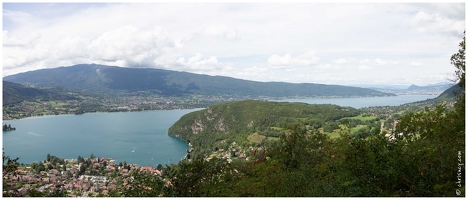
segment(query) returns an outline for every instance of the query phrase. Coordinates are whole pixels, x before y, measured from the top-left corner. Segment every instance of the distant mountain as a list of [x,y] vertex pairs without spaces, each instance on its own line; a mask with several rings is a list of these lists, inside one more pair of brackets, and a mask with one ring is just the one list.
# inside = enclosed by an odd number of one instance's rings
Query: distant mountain
[[167,96],[198,95],[242,97],[293,97],[297,96],[306,97],[336,96],[340,97],[363,96],[393,96],[395,94],[376,91],[376,90],[354,87],[305,83],[299,84],[279,82],[258,82],[219,76],[212,76],[158,69],[146,68],[124,68],[120,67],[91,64],[83,64],[74,66],[37,70],[4,77],[4,80],[17,83],[28,84],[43,87],[61,87],[73,90],[85,91],[102,94],[141,95],[146,95],[155,94]]
[[392,93],[394,93],[400,95],[418,95],[429,94],[433,95],[436,94],[440,94],[444,91],[452,86],[453,84],[445,82],[441,82],[441,83],[432,84],[424,86],[420,86],[416,85],[413,84],[409,86],[405,85],[361,85],[357,87],[362,87],[371,89],[383,92]]
[[43,101],[54,100],[76,100],[77,98],[73,96],[67,94],[63,90],[59,89],[41,89],[28,87],[23,85],[6,81],[3,81],[3,106],[7,106],[25,101],[35,101],[39,99]]
[[354,86],[359,87],[372,89],[377,90],[404,90],[408,88],[408,85],[385,85],[375,84],[371,85],[365,84],[359,84],[357,85],[351,85]]
[[440,84],[435,84],[426,86],[422,86],[412,85],[405,90],[410,91],[435,91],[440,90],[438,91],[443,91],[451,87],[452,85],[453,84],[446,83],[442,83]]

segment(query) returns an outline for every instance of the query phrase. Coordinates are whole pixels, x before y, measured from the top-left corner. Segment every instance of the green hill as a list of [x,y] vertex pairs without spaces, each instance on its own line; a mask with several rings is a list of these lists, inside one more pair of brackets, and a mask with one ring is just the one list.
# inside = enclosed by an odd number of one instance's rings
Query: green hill
[[257,82],[219,76],[214,76],[204,75],[150,68],[124,68],[120,67],[91,64],[84,64],[67,67],[63,67],[39,70],[27,72],[4,77],[4,80],[24,84],[29,84],[41,87],[60,87],[73,90],[86,91],[102,94],[145,95],[180,96],[187,95],[222,96],[249,98],[250,97],[294,97],[298,96],[307,97],[314,97],[329,96],[340,97],[363,96],[392,96],[393,94],[376,91],[376,90],[353,87],[334,85],[313,84],[309,83],[298,84],[278,82]]
[[349,107],[342,107],[330,104],[322,105],[299,103],[277,102],[269,102],[248,100],[244,101],[215,105],[211,106],[206,109],[190,113],[183,116],[172,126],[168,129],[168,134],[190,142],[193,146],[196,155],[202,155],[218,149],[227,149],[228,145],[234,142],[243,147],[254,146],[266,142],[279,139],[279,137],[285,134],[283,127],[295,123],[301,123],[314,128],[320,128],[328,122],[335,121],[345,117],[351,117],[359,114],[359,110]]
[[7,106],[25,101],[34,101],[39,100],[43,101],[56,100],[77,100],[77,98],[71,95],[68,95],[66,90],[56,88],[52,89],[42,89],[29,87],[7,81],[3,81],[3,106]]
[[435,99],[438,101],[450,100],[454,100],[456,95],[456,93],[460,92],[461,90],[460,86],[457,84],[453,85],[453,86],[446,90]]

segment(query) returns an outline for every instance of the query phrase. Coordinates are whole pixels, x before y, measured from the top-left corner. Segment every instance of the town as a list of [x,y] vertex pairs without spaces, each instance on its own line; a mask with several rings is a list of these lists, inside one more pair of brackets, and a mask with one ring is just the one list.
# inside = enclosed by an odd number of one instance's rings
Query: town
[[[118,197],[122,196],[121,191],[130,189],[135,173],[142,173],[154,176],[165,182],[167,186],[171,185],[171,179],[165,173],[166,168],[159,164],[155,167],[149,166],[141,166],[137,164],[127,164],[126,161],[117,163],[113,158],[101,158],[97,157],[92,154],[87,159],[80,156],[76,159],[64,159],[48,154],[46,159],[38,163],[26,164],[14,163],[14,170],[4,170],[8,167],[8,163],[4,166],[3,177],[3,197],[14,196],[25,197],[48,196],[71,197]],[[263,152],[262,148],[250,147],[241,153],[241,148],[234,142],[224,149],[220,149],[212,152],[205,160],[208,162],[214,158],[222,159],[228,162],[237,161],[247,161],[253,158],[254,152]],[[188,150],[184,160],[191,161],[190,154],[193,149]],[[4,160],[12,160],[4,156]]]
[[5,106],[3,108],[3,120],[8,120],[19,119],[29,117],[50,115],[79,114],[99,112],[126,112],[152,110],[162,110],[183,109],[202,108],[213,104],[237,100],[233,97],[201,96],[179,97],[168,97],[150,96],[146,97],[134,96],[116,98],[106,97],[81,97],[84,99],[76,100],[63,100],[43,101],[39,100],[33,101],[24,101],[16,104]]
[[128,187],[131,180],[131,174],[134,172],[139,172],[151,174],[157,176],[162,176],[163,170],[160,164],[157,169],[150,166],[140,166],[135,164],[117,163],[111,158],[100,158],[96,157],[92,154],[89,158],[83,158],[79,156],[78,159],[61,159],[54,156],[47,155],[47,159],[39,163],[34,163],[26,165],[20,164],[14,172],[3,172],[3,196],[53,196],[54,192],[59,196],[66,195],[69,197],[93,197],[118,196],[118,194],[110,194],[110,192],[116,193],[121,189]]

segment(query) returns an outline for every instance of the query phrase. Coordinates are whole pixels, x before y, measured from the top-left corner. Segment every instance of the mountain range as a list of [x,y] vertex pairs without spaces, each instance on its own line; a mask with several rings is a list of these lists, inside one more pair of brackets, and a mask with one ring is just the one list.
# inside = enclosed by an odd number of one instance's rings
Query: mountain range
[[409,86],[407,85],[355,85],[358,87],[373,89],[378,91],[390,93],[394,93],[399,95],[404,94],[440,94],[454,85],[454,83],[442,82],[434,84],[433,84],[421,86],[422,85],[417,85],[413,84]]
[[150,68],[125,68],[121,67],[92,64],[81,64],[72,66],[37,70],[8,76],[4,77],[3,80],[11,82],[45,88],[62,88],[77,91],[84,91],[97,94],[116,95],[149,95],[172,96],[197,95],[214,96],[224,96],[242,98],[268,97],[272,98],[293,97],[329,97],[384,96],[394,96],[396,94],[377,91],[372,89],[337,85],[332,85],[305,83],[300,84],[280,82],[259,82],[220,76],[213,76]]
[[454,85],[450,83],[441,83],[439,84],[433,84],[425,86],[421,86],[415,85],[414,84],[407,88],[406,91],[433,91],[437,90],[440,91],[444,91]]

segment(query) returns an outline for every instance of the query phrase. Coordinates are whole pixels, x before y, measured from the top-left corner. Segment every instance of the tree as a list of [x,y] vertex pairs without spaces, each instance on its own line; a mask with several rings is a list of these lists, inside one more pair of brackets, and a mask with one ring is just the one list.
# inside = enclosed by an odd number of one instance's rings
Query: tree
[[317,158],[319,150],[328,139],[327,135],[318,131],[307,131],[304,125],[298,124],[287,127],[289,134],[286,134],[286,137],[282,138],[279,143],[280,146],[275,149],[270,153],[271,157],[275,157],[282,161],[287,168],[292,169],[300,167],[300,165],[310,165],[319,162]]
[[80,156],[79,155],[77,159],[78,163],[82,163],[85,162],[84,158]]
[[152,175],[154,174],[149,174],[139,171],[135,171],[131,173],[133,178],[129,182],[129,189],[127,190],[123,190],[122,193],[125,197],[157,197],[162,194],[163,190],[165,187],[165,182],[158,176]]
[[47,170],[46,169],[43,163],[39,163],[37,166],[37,170],[35,171],[39,172]]
[[161,171],[163,168],[164,167],[160,164],[157,165],[157,170]]
[[459,48],[458,52],[452,55],[450,61],[451,59],[451,64],[452,64],[457,68],[455,72],[456,72],[457,80],[459,80],[459,85],[463,90],[465,87],[465,36],[464,36],[462,41],[459,44]]
[[[5,155],[5,152],[3,152],[3,175],[5,175],[7,173],[15,173],[19,164],[17,161],[20,159],[18,158],[12,159],[8,156]],[[6,160],[6,165],[5,163]]]
[[44,193],[37,190],[33,188],[34,189],[29,189],[27,192],[27,197],[44,197],[45,195]]
[[164,196],[183,197],[192,197],[215,196],[232,196],[226,193],[231,191],[232,188],[230,184],[233,177],[232,170],[232,166],[226,161],[222,159],[220,160],[216,158],[209,161],[201,159],[190,161],[182,161],[175,165],[167,166],[166,173],[167,171],[169,177],[172,177],[170,181],[171,185],[166,188],[164,192]]
[[85,173],[86,169],[85,165],[83,163],[80,167],[79,173],[77,174],[82,175]]
[[49,197],[67,197],[68,194],[67,191],[58,189],[56,189],[51,193],[46,196]]
[[452,55],[451,60],[451,64],[452,64],[456,67],[456,71],[455,72],[457,77],[456,77],[459,82],[458,85],[461,87],[460,94],[457,94],[457,101],[455,105],[455,107],[460,116],[463,120],[464,122],[465,116],[465,35],[462,40],[459,44],[459,48],[458,52]]

